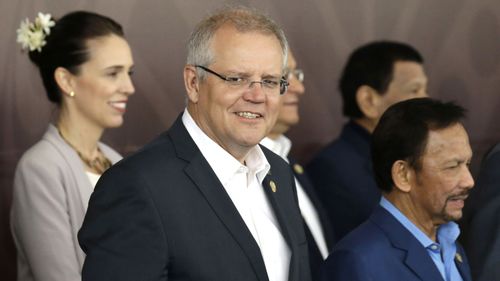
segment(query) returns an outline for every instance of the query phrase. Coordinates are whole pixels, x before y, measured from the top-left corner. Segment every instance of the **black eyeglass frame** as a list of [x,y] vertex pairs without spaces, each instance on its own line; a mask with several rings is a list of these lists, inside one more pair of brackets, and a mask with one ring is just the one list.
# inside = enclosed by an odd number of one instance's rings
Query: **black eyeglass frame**
[[[227,82],[233,82],[231,79],[208,68],[204,66],[200,65],[193,65],[196,67],[200,68],[209,73],[210,73]],[[280,89],[280,95],[282,95],[287,91],[289,84],[289,83],[283,75],[280,79],[279,85]],[[254,83],[260,83],[262,86],[263,81],[250,81],[250,85]]]

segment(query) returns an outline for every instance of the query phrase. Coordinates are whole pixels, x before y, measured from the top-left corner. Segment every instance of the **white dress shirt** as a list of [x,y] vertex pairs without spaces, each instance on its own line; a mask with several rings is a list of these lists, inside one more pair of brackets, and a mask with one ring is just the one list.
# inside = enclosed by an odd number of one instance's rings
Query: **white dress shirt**
[[[92,191],[91,189],[90,193],[93,192],[94,189],[101,175],[100,174],[96,174],[88,171],[85,171],[86,174],[91,184]],[[87,210],[88,206],[88,200],[87,200],[84,205],[85,211]]]
[[[310,199],[297,179],[295,177],[295,182],[297,189],[298,200],[301,213],[318,247],[324,260],[328,255],[328,249],[317,211]],[[291,148],[291,142],[285,135],[281,135],[275,140],[271,139],[267,137],[262,140],[261,144],[280,156],[288,163],[288,154]]]
[[101,175],[100,174],[96,174],[92,172],[86,171],[86,174],[89,179],[90,183],[91,181],[92,188],[96,188],[95,187]]
[[185,108],[182,118],[183,123],[191,137],[194,141],[222,184],[255,240],[259,247],[262,255],[268,276],[270,281],[287,281],[288,277],[291,252],[281,232],[279,224],[262,187],[262,182],[270,169],[270,165],[258,144],[250,150],[245,160],[246,166],[242,164],[219,145],[211,139],[200,129]]

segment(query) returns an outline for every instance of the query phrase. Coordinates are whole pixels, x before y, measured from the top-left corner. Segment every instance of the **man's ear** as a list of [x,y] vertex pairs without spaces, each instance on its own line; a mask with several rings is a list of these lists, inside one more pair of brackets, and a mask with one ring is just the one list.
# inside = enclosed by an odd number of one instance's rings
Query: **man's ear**
[[197,75],[195,67],[191,65],[186,65],[184,68],[183,74],[184,78],[184,82],[189,102],[193,103],[197,103],[199,98],[199,78]]
[[68,95],[70,93],[74,91],[73,79],[74,75],[65,68],[63,67],[57,67],[55,71],[54,72],[54,78],[58,86],[64,93]]
[[366,85],[361,85],[358,89],[356,93],[356,101],[362,113],[369,119],[378,119],[380,114],[378,107],[380,97],[377,91],[371,87]]
[[392,177],[394,184],[395,188],[401,191],[406,193],[410,192],[412,185],[412,178],[414,175],[414,171],[407,161],[399,160],[393,163],[391,171]]

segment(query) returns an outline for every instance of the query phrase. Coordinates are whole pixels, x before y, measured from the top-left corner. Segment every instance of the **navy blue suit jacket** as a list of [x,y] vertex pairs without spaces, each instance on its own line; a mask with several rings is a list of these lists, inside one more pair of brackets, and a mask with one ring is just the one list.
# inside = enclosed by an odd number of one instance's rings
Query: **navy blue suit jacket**
[[[442,276],[426,250],[414,236],[391,214],[378,205],[369,219],[349,234],[336,245],[333,252],[324,264],[322,281],[443,281]],[[470,272],[466,256],[461,246],[457,244],[457,254],[454,260],[464,281],[471,281]]]
[[367,219],[370,215],[374,207],[378,204],[381,195],[373,176],[370,147],[371,136],[366,130],[351,121],[344,126],[339,138],[335,140],[320,152],[311,162],[306,169],[327,211],[338,241],[349,232]]
[[[332,248],[335,243],[335,235],[326,211],[317,195],[315,190],[308,176],[303,169],[301,165],[296,162],[293,158],[289,158],[289,161],[295,176],[298,181],[314,206],[318,215],[328,249],[330,254]],[[308,241],[310,265],[311,268],[312,280],[319,280],[321,267],[324,261],[320,251],[308,226],[304,223],[305,234]]]
[[476,184],[465,206],[463,223],[466,228],[465,247],[470,260],[472,273],[474,280],[483,281],[500,280],[500,171],[500,144],[497,144],[486,157],[483,162]]
[[[220,181],[188,133],[179,117],[170,129],[140,151],[116,164],[103,174],[90,200],[88,210],[78,238],[86,257],[82,272],[82,281],[101,281],[118,280],[122,281],[211,280],[268,281],[266,269],[259,247]],[[297,199],[293,176],[287,163],[266,148],[262,148],[271,168],[262,185],[278,221],[283,235],[291,251],[289,281],[311,281],[309,266],[307,243]]]

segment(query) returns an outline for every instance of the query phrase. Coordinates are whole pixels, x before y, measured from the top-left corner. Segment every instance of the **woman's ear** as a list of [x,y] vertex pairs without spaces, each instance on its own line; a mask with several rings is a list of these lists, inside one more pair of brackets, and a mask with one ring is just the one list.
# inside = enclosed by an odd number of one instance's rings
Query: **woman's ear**
[[408,162],[402,160],[398,160],[393,163],[391,171],[393,181],[395,186],[394,187],[399,190],[406,193],[410,192],[412,185],[412,179],[414,171],[410,166]]
[[57,67],[55,71],[54,72],[54,77],[56,82],[59,87],[64,93],[64,94],[68,95],[74,91],[73,86],[73,79],[74,75],[65,68],[61,67]]
[[199,98],[199,78],[197,75],[195,67],[191,65],[186,65],[184,68],[183,77],[184,75],[184,82],[189,102],[193,103],[197,103]]
[[364,85],[359,87],[356,93],[356,101],[361,111],[367,118],[372,119],[377,119],[379,116],[378,108],[379,98],[378,92],[371,87],[366,85]]

